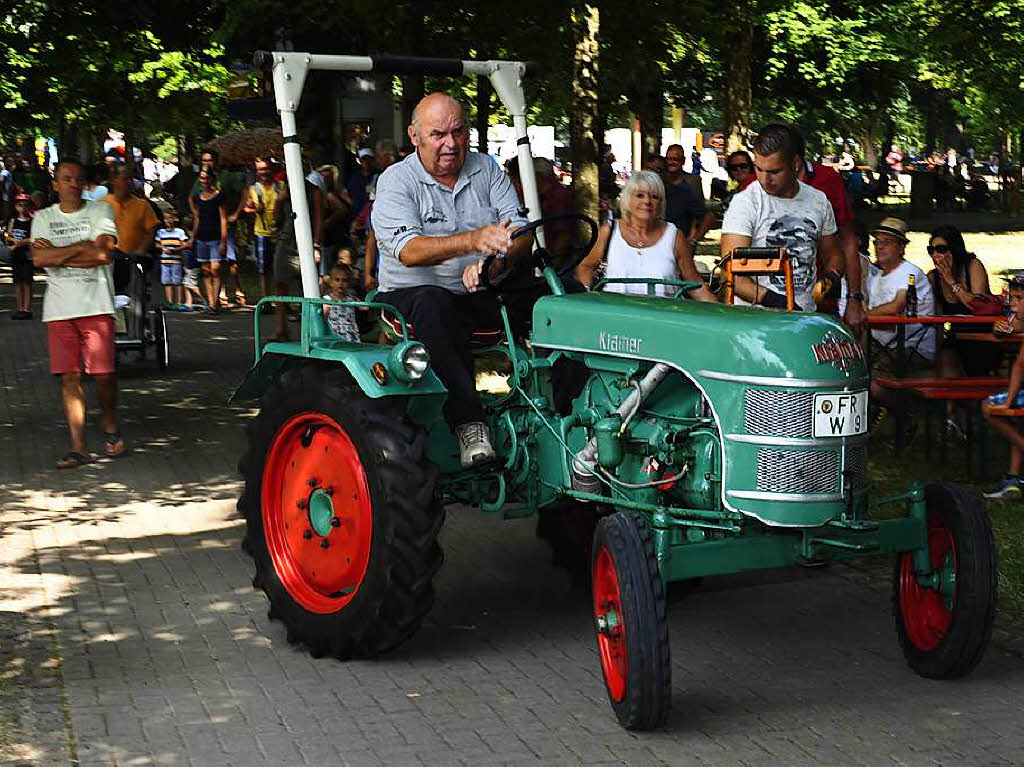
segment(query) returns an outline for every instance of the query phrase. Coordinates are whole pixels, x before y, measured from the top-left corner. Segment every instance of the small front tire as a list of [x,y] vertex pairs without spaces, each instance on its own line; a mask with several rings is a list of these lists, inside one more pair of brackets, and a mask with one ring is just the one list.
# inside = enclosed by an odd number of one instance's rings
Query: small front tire
[[671,678],[670,653],[665,604],[665,588],[657,567],[651,530],[645,517],[637,512],[621,511],[599,520],[594,537],[592,569],[593,608],[597,632],[599,656],[610,702],[620,724],[628,730],[652,730],[665,724],[671,705]]
[[935,579],[932,584],[922,584],[913,567],[913,554],[904,552],[896,560],[893,587],[893,616],[898,639],[908,665],[920,676],[935,679],[952,679],[962,677],[974,669],[982,658],[990,640],[997,600],[997,566],[994,540],[988,515],[977,492],[963,486],[949,483],[937,483],[925,487],[928,549]]

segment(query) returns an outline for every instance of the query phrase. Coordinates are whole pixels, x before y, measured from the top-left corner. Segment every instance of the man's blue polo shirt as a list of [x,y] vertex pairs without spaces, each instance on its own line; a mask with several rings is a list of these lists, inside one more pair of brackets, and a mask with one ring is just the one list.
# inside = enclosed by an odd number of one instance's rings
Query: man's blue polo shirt
[[451,189],[439,183],[425,170],[416,152],[389,167],[381,175],[377,183],[372,222],[380,252],[379,286],[381,292],[426,285],[436,285],[457,293],[465,293],[461,275],[468,264],[482,258],[484,254],[472,254],[459,257],[432,266],[407,267],[398,260],[402,250],[411,239],[420,236],[445,237],[476,229],[488,224],[511,219],[513,230],[528,223],[520,214],[518,198],[508,176],[490,156],[469,151],[457,182]]

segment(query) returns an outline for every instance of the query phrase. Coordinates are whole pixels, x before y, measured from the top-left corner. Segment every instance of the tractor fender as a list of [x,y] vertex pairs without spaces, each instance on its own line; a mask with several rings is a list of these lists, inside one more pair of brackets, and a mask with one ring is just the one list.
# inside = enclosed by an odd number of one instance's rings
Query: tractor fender
[[[413,383],[404,383],[391,374],[387,365],[391,347],[374,344],[366,344],[358,348],[332,349],[312,348],[308,354],[300,353],[298,344],[293,344],[295,352],[283,349],[266,350],[246,374],[242,382],[232,395],[229,402],[238,402],[259,399],[282,374],[289,367],[313,360],[344,365],[355,382],[368,397],[377,398],[392,396],[413,396],[434,395],[443,398],[447,391],[431,368],[421,379]],[[385,381],[382,385],[374,376],[371,370],[378,361],[389,371]]]

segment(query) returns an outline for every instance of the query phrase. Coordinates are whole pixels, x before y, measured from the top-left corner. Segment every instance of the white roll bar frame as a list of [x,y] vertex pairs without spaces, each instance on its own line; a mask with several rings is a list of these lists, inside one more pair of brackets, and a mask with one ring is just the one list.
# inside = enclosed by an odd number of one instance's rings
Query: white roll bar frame
[[[299,105],[307,72],[312,69],[351,72],[389,71],[398,72],[422,71],[429,73],[434,63],[441,68],[437,73],[456,74],[460,64],[462,75],[480,75],[488,77],[495,91],[512,116],[521,178],[528,218],[532,221],[542,217],[527,128],[525,98],[522,81],[527,69],[526,62],[504,61],[462,61],[384,57],[342,56],[289,52],[274,52],[270,54],[258,53],[256,57],[258,65],[269,57],[272,63],[275,103],[280,115],[289,192],[291,197],[304,298],[320,298],[319,282],[314,254],[308,202],[305,190],[301,148],[298,139],[295,115]],[[536,232],[538,244],[544,246],[544,235],[540,228]]]

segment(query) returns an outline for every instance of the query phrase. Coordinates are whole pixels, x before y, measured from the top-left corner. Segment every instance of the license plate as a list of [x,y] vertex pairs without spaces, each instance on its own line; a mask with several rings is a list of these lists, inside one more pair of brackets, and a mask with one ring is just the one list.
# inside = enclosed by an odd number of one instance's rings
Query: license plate
[[814,399],[814,419],[813,434],[814,438],[825,437],[843,437],[864,434],[867,430],[868,391],[847,394],[817,394]]

